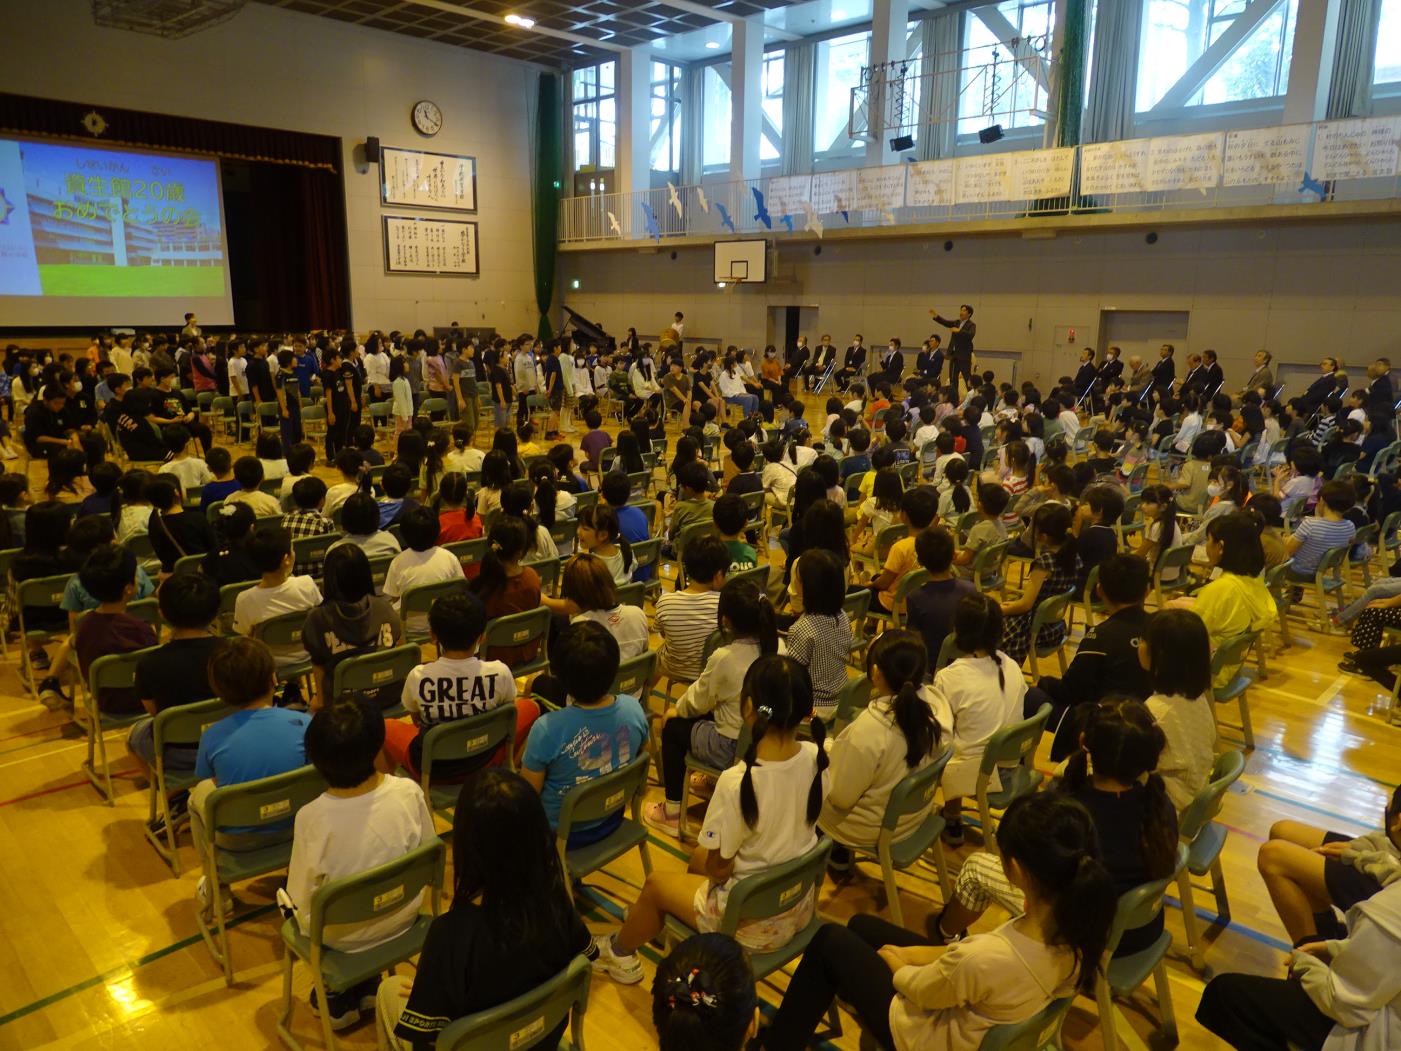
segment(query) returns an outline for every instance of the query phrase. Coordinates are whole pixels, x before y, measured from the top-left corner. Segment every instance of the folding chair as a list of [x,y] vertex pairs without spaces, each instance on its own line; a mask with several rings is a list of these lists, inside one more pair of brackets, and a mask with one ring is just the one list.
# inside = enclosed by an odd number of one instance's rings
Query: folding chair
[[[1356,530],[1348,561],[1349,565],[1359,568],[1361,579],[1360,589],[1364,590],[1371,586],[1371,562],[1379,552],[1380,524],[1370,523]],[[1366,551],[1365,557],[1358,557],[1356,551]]]
[[[203,939],[223,971],[226,985],[232,986],[234,973],[223,906],[223,887],[287,868],[292,851],[292,828],[296,813],[324,791],[327,783],[311,765],[270,777],[216,788],[205,800],[203,815],[191,815],[206,831],[202,843],[196,839],[209,899],[209,916],[197,908],[197,919]],[[239,828],[239,833],[222,833],[222,828]]]
[[971,564],[970,576],[979,590],[988,593],[995,591],[1002,592],[1005,586],[1005,563],[1009,541],[1003,540],[984,545],[977,551]]
[[549,527],[549,532],[561,557],[568,557],[574,553],[578,524],[576,519],[559,519],[554,526]]
[[173,573],[177,574],[184,573],[199,573],[205,558],[205,554],[193,554],[178,558],[173,566]]
[[1154,977],[1158,1005],[1162,1014],[1161,1041],[1165,1046],[1176,1046],[1177,1030],[1167,967],[1167,955],[1172,943],[1172,934],[1164,929],[1151,946],[1125,957],[1111,958],[1125,931],[1141,927],[1152,921],[1162,910],[1166,891],[1187,864],[1187,847],[1179,843],[1177,862],[1174,873],[1168,877],[1140,885],[1119,897],[1107,947],[1111,956],[1097,980],[1096,989],[1100,1025],[1105,1051],[1119,1051],[1119,1016],[1112,1000],[1132,995],[1150,976]]
[[[431,635],[426,624],[426,619],[433,603],[438,597],[461,592],[465,589],[465,582],[461,578],[419,585],[405,590],[400,601],[400,615],[404,628],[404,638],[411,642],[422,643],[431,641]],[[415,615],[421,615],[423,619],[419,620]],[[417,626],[411,627],[411,619]]]
[[483,559],[488,547],[488,541],[486,537],[451,542],[441,545],[456,556],[464,568],[479,565]]
[[[1034,765],[1035,753],[1051,712],[1050,704],[1043,704],[1031,718],[1005,726],[990,737],[984,749],[975,786],[975,792],[986,849],[999,856],[992,811],[1005,809],[1018,798],[1033,793],[1044,778]],[[994,771],[998,774],[1001,787],[993,792],[989,786]]]
[[908,534],[908,528],[902,524],[895,523],[883,528],[876,536],[872,552],[868,554],[852,551],[852,563],[871,566],[871,573],[879,573],[883,568],[891,550],[895,543]]
[[1265,571],[1263,579],[1266,586],[1273,596],[1278,610],[1278,622],[1281,640],[1281,648],[1292,646],[1292,638],[1288,622],[1288,617],[1293,605],[1293,584],[1288,575],[1289,562],[1285,561]]
[[851,663],[851,656],[864,652],[870,641],[866,635],[866,622],[868,618],[872,591],[866,587],[854,590],[849,590],[844,598],[842,608],[847,615],[852,629],[852,642],[848,657],[848,663]]
[[[1180,592],[1186,592],[1192,586],[1189,570],[1195,549],[1192,545],[1181,545],[1161,550],[1153,576],[1154,593],[1159,609],[1164,607],[1166,597],[1171,597]],[[1164,581],[1164,574],[1175,568],[1179,571],[1172,581]]]
[[326,558],[326,554],[331,545],[343,538],[340,533],[327,533],[308,537],[300,537],[292,539],[292,552],[295,566],[322,565]]
[[449,405],[447,398],[437,397],[423,399],[419,407],[417,415],[428,417],[431,421],[439,422],[447,418]]
[[652,597],[654,604],[662,589],[662,581],[660,576],[661,538],[654,538],[631,545],[634,562],[634,573],[647,566],[653,566],[654,570],[650,579],[637,582],[642,584],[647,594]]
[[1065,636],[1055,644],[1044,645],[1039,642],[1041,631],[1059,621],[1063,622],[1068,608],[1075,597],[1074,590],[1051,596],[1038,603],[1033,613],[1030,631],[1031,645],[1028,652],[1031,680],[1039,680],[1039,659],[1048,658],[1053,655],[1057,657],[1062,677],[1066,673],[1067,665],[1065,654]]
[[86,728],[87,756],[82,765],[83,772],[108,806],[114,806],[114,796],[105,740],[106,732],[130,727],[146,717],[144,710],[128,714],[108,714],[101,711],[99,701],[102,691],[134,688],[137,665],[142,658],[157,648],[151,647],[145,649],[100,657],[89,667],[84,700],[85,715],[78,717],[75,705],[75,719]]
[[461,778],[451,774],[448,779],[441,778],[437,787],[432,782],[434,764],[452,763],[457,764],[483,756],[492,756],[505,744],[505,769],[515,770],[514,751],[517,710],[512,702],[463,718],[433,725],[423,733],[419,783],[430,809],[451,821],[461,787]]
[[934,666],[930,671],[931,677],[955,660],[966,655],[957,647],[954,635],[951,631],[945,635]]
[[897,628],[902,627],[905,621],[905,615],[906,601],[910,593],[918,589],[931,580],[931,574],[925,569],[915,569],[903,575],[897,583],[892,611],[888,619],[892,627]]
[[837,734],[854,720],[858,714],[868,706],[871,698],[871,684],[869,679],[864,673],[853,678],[848,678],[838,694],[836,711],[832,719],[830,735]]
[[[944,903],[952,901],[953,885],[947,870],[940,840],[946,822],[935,801],[943,771],[954,752],[952,746],[946,748],[926,766],[908,773],[896,784],[888,800],[876,844],[845,844],[854,855],[875,857],[880,865],[891,919],[898,926],[905,925],[895,872],[909,868],[932,847]],[[899,836],[896,831],[911,818],[923,813],[924,817]]]
[[[170,867],[173,875],[180,875],[177,822],[172,816],[171,795],[192,788],[197,781],[193,771],[167,771],[165,763],[165,748],[173,746],[197,746],[205,728],[237,710],[219,700],[213,699],[167,709],[157,713],[153,721],[154,774],[150,782],[148,822],[144,831],[148,840]],[[154,831],[152,827],[159,816],[164,818],[164,830]]]
[[437,1035],[436,1051],[514,1051],[551,1032],[566,1020],[570,1020],[570,1040],[561,1040],[558,1051],[584,1051],[584,1021],[591,978],[591,964],[582,954],[573,958],[566,968],[538,987],[503,1004],[453,1021]]
[[1326,614],[1327,595],[1336,592],[1337,609],[1341,610],[1347,595],[1346,567],[1351,545],[1341,545],[1325,551],[1317,566],[1314,575],[1314,594],[1317,605],[1317,630],[1329,634],[1337,633]]
[[[1258,632],[1245,632],[1222,642],[1213,654],[1211,664],[1213,701],[1218,705],[1235,700],[1238,704],[1241,716],[1242,732],[1246,748],[1254,751],[1255,745],[1247,695],[1248,688],[1253,682],[1253,677],[1245,665],[1251,648],[1259,643],[1260,636]],[[1223,686],[1218,687],[1214,684],[1229,673],[1229,677]]]
[[615,695],[627,695],[635,698],[645,707],[655,680],[657,655],[655,651],[650,651],[621,662],[610,690]]
[[589,490],[576,494],[576,518],[578,513],[597,504],[599,498],[599,494],[597,490]]
[[[329,992],[342,993],[419,954],[433,919],[439,912],[446,855],[445,843],[436,838],[395,860],[357,874],[336,879],[317,888],[312,897],[307,935],[303,933],[296,917],[285,919],[279,931],[284,946],[282,1008],[276,1028],[283,1042],[294,1051],[302,1048],[289,1027],[294,1004],[292,986],[296,961],[308,963],[318,1002],[326,1051],[336,1051],[327,1000]],[[364,923],[404,907],[405,903],[419,898],[428,889],[431,914],[419,914],[405,931],[383,943],[353,952],[333,949],[323,944],[327,926]]]
[[30,646],[47,644],[68,634],[67,625],[55,630],[32,628],[27,625],[24,612],[26,607],[60,610],[64,591],[72,574],[61,574],[49,577],[35,578],[17,583],[15,590],[15,610],[19,623],[19,643],[21,651],[21,677],[27,686],[33,699],[38,700],[38,685],[30,657]]
[[655,501],[648,499],[639,499],[629,502],[626,506],[639,508],[647,519],[648,531],[649,535],[656,535],[656,517],[658,509]]
[[677,589],[684,589],[687,585],[687,578],[685,572],[683,560],[683,553],[690,541],[697,537],[704,535],[719,535],[713,522],[702,522],[690,523],[682,528],[678,535],[674,540],[675,562],[677,570]]
[[1176,876],[1191,960],[1199,972],[1205,968],[1204,950],[1194,903],[1191,876],[1202,877],[1210,873],[1213,893],[1216,899],[1218,922],[1229,925],[1230,910],[1220,858],[1228,832],[1226,827],[1214,821],[1222,806],[1225,793],[1244,770],[1244,754],[1233,749],[1216,757],[1208,782],[1183,811],[1179,821],[1179,836],[1187,848],[1187,864]]
[[[685,760],[687,775],[682,778],[682,793],[678,824],[678,838],[684,843],[695,839],[691,832],[688,812],[690,803],[690,773],[700,773],[713,779],[718,778],[722,770],[701,761],[688,751]],[[736,742],[735,758],[743,756],[748,750],[752,736],[750,727],[747,723],[742,726]],[[660,761],[660,748],[657,753]]]
[[996,1025],[985,1031],[979,1046],[979,1051],[1060,1051],[1061,1045],[1059,1032],[1073,1002],[1073,997],[1063,997],[1054,1000],[1031,1018],[1019,1023],[1007,1023]]
[[[644,749],[624,767],[577,785],[566,793],[562,801],[556,836],[556,847],[572,899],[573,883],[598,870],[635,848],[640,852],[644,874],[650,875],[652,868],[648,846],[648,832],[641,820],[640,809],[647,787],[650,758]],[[617,828],[601,840],[571,849],[567,846],[569,835],[575,824],[600,821],[621,812],[626,807],[630,807],[631,817],[623,816]]]
[[23,550],[20,548],[0,550],[0,654],[8,661],[8,645],[7,638],[10,619],[16,613],[11,607],[11,597],[14,592],[11,570],[14,559]]
[[[276,653],[280,649],[303,645],[302,632],[308,613],[305,609],[279,615],[253,625],[251,636],[263,642]],[[305,659],[289,665],[278,664],[276,675],[278,683],[294,682],[312,676],[313,667],[309,654]]]
[[[368,405],[370,421],[375,431],[377,438],[389,436],[393,432],[392,401],[381,401],[379,402],[372,402]],[[305,409],[303,419],[305,425]]]
[[[1092,567],[1087,575],[1085,585],[1081,597],[1081,607],[1083,614],[1085,627],[1087,632],[1094,627],[1096,614],[1103,614],[1106,608],[1097,596],[1097,588],[1101,567],[1097,565]],[[1073,625],[1074,612],[1072,608],[1071,613],[1071,621]]]
[[638,581],[615,587],[615,593],[618,603],[632,605],[640,609],[645,609],[646,593],[646,586],[644,582]]
[[232,438],[237,437],[238,427],[238,417],[235,407],[234,399],[230,397],[215,397],[211,403],[211,407],[215,430],[221,435]]
[[[390,684],[398,684],[402,693],[402,686],[412,671],[423,661],[419,645],[410,643],[342,659],[335,664],[330,683],[330,700],[335,701],[354,694],[382,693]],[[395,704],[383,709],[382,714],[388,718],[403,716],[407,711],[396,697]]]
[[540,578],[540,586],[542,594],[553,596],[558,596],[562,567],[561,558],[552,558],[524,562],[523,565],[534,570]]
[[220,626],[220,633],[224,635],[234,635],[233,623],[237,597],[242,592],[257,586],[259,581],[255,580],[224,585],[219,588],[220,598],[219,617],[217,622]]
[[[377,594],[382,592],[383,585],[387,577],[387,573],[395,555],[388,553],[383,555],[373,556],[368,559]],[[339,514],[339,507],[335,513]]]
[[281,411],[277,401],[259,403],[256,407],[256,429],[258,433],[269,431],[275,433],[279,431]]
[[537,640],[540,644],[533,659],[511,666],[513,675],[517,680],[548,669],[547,647],[550,621],[550,611],[546,606],[534,609],[494,619],[487,624],[482,645],[483,650],[488,652],[495,648],[502,647],[519,648]]
[[770,564],[761,562],[751,569],[740,571],[727,576],[726,582],[737,581],[747,581],[753,583],[759,590],[762,595],[768,593],[768,584],[770,576]]

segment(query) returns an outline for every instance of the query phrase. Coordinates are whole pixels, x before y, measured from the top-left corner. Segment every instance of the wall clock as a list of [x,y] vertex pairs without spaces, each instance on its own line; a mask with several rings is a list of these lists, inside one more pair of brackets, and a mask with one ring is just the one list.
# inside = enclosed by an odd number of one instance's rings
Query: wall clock
[[443,121],[441,109],[433,102],[425,99],[416,103],[412,110],[412,120],[415,128],[422,134],[426,136],[433,136],[441,129]]

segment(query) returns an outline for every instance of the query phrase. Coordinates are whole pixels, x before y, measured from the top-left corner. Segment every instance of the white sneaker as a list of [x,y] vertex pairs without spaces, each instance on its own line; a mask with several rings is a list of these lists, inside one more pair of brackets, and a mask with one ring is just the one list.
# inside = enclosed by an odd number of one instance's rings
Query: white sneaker
[[[213,905],[208,883],[206,876],[201,876],[197,885],[196,896],[201,916],[207,924],[213,923]],[[231,895],[224,893],[220,898],[225,919],[231,918],[234,911],[234,905]]]
[[627,985],[636,984],[642,980],[644,975],[639,958],[636,953],[626,956],[617,955],[612,948],[612,934],[602,934],[594,936],[594,946],[597,954],[591,960],[592,971],[606,974],[615,981]]

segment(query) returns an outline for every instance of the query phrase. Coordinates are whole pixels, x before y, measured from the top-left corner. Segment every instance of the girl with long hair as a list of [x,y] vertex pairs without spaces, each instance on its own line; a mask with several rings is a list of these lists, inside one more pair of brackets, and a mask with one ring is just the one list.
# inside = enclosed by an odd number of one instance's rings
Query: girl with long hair
[[[1156,567],[1162,553],[1181,544],[1182,536],[1177,523],[1177,509],[1174,490],[1166,485],[1153,485],[1145,488],[1141,494],[1140,509],[1144,523],[1136,553],[1147,560],[1150,568]],[[1181,570],[1175,567],[1164,571],[1163,583],[1175,583]]]
[[[491,528],[488,537],[488,547],[476,579],[470,582],[469,588],[483,603],[489,620],[539,607],[541,596],[541,580],[534,570],[521,564],[526,554],[530,536],[525,521],[504,514]],[[538,649],[538,639],[522,646],[508,647],[487,647],[482,659],[501,660],[509,665],[532,660]]]
[[[303,628],[303,640],[313,668],[312,709],[316,710],[334,700],[329,691],[335,668],[342,660],[397,646],[403,638],[401,619],[389,599],[376,593],[372,570],[364,550],[355,544],[342,544],[328,550],[322,571],[323,602],[308,613]],[[353,695],[380,709],[392,707],[400,702],[402,683],[394,682],[383,688]]]
[[477,495],[477,506],[479,513],[486,517],[501,509],[503,492],[512,484],[513,480],[509,456],[503,450],[493,449],[485,454],[482,464],[480,485]]
[[1211,694],[1211,642],[1202,618],[1190,610],[1172,608],[1154,613],[1139,644],[1139,661],[1150,676],[1153,692],[1145,703],[1167,738],[1157,769],[1165,782],[1170,799],[1180,813],[1208,782],[1215,759],[1217,728]]
[[548,527],[554,524],[554,507],[550,487],[531,483],[525,480],[510,484],[502,494],[501,501],[502,516],[516,517],[526,525],[530,536],[526,554],[527,560],[541,560],[559,557],[559,552]]
[[475,495],[467,483],[465,474],[454,470],[443,475],[432,505],[439,518],[439,543],[443,544],[478,538],[483,535],[484,529],[482,518],[476,513]]
[[725,934],[697,934],[685,940],[658,964],[652,990],[652,1016],[660,1051],[743,1051],[756,1030],[758,1019],[758,1001],[752,967],[743,946]]
[[221,585],[260,580],[261,572],[250,556],[247,546],[255,525],[255,515],[249,504],[224,502],[212,517],[213,542],[201,563],[203,572]]
[[524,463],[520,456],[518,439],[516,433],[508,427],[498,427],[493,435],[492,450],[504,453],[508,459],[512,481],[523,478],[526,472]]
[[44,492],[46,499],[67,503],[79,504],[92,493],[92,487],[88,479],[86,458],[81,451],[69,448],[55,450],[48,460],[48,477]]
[[960,457],[954,457],[945,465],[943,477],[948,486],[941,491],[938,513],[941,519],[964,515],[973,508],[973,497],[966,483],[970,472],[967,462]]
[[1035,640],[1030,637],[1035,609],[1044,601],[1077,588],[1080,578],[1080,562],[1077,552],[1077,539],[1072,531],[1073,516],[1068,506],[1057,503],[1047,503],[1036,509],[1027,531],[1031,535],[1034,557],[1019,597],[1002,603],[1001,609],[1005,620],[1001,649],[1019,666],[1033,646],[1055,646],[1064,640],[1067,629],[1063,619],[1044,626]]
[[579,551],[592,554],[604,563],[617,586],[623,586],[631,582],[631,575],[635,562],[629,542],[622,536],[617,514],[611,505],[605,502],[587,506],[578,511],[576,542]]

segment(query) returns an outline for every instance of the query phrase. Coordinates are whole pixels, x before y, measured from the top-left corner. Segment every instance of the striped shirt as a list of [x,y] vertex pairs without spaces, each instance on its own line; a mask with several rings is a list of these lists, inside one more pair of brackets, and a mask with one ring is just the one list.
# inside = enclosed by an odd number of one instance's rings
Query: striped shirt
[[808,669],[813,689],[814,715],[827,719],[834,713],[839,695],[847,680],[846,661],[851,647],[852,629],[846,613],[841,611],[836,617],[805,613],[790,627],[787,638],[787,653]]
[[1349,519],[1331,520],[1320,517],[1310,517],[1302,520],[1292,535],[1300,544],[1292,558],[1292,569],[1296,575],[1312,575],[1326,552],[1332,548],[1351,545],[1357,528]]
[[686,682],[692,682],[699,677],[702,667],[702,656],[705,640],[717,629],[718,591],[698,593],[679,591],[662,594],[656,602],[656,628],[663,638],[661,651],[661,675]]

